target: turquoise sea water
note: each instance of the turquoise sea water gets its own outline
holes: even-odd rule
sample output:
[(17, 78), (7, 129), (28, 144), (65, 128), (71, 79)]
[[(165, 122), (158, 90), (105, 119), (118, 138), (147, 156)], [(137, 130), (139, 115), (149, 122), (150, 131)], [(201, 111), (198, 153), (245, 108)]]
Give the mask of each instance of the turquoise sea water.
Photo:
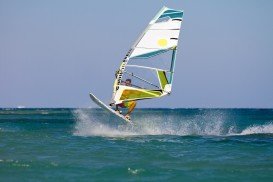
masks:
[(137, 125), (131, 126), (119, 125), (113, 121), (99, 109), (0, 109), (0, 181), (130, 181), (273, 181), (273, 109), (137, 109), (131, 117)]

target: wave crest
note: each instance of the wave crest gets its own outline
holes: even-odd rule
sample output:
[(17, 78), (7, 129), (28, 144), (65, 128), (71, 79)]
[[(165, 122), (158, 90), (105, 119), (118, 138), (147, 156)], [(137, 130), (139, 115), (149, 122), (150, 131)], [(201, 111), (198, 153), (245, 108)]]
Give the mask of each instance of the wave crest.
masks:
[(255, 134), (264, 134), (273, 133), (273, 123), (268, 123), (261, 125), (257, 125), (249, 126), (246, 128), (239, 129), (235, 122), (231, 122), (226, 114), (219, 112), (208, 113), (196, 115), (192, 115), (192, 117), (179, 117), (179, 115), (173, 115), (171, 114), (166, 116), (158, 114), (138, 114), (138, 117), (135, 117), (134, 121), (137, 125), (113, 125), (114, 121), (105, 121), (110, 119), (108, 118), (103, 118), (104, 114), (100, 111), (96, 113), (80, 109), (76, 109), (73, 113), (76, 120), (74, 134), (81, 136), (103, 136), (110, 137), (125, 136), (148, 135), (176, 135), (180, 136), (195, 135), (199, 135), (203, 136), (207, 135), (216, 136), (248, 135)]

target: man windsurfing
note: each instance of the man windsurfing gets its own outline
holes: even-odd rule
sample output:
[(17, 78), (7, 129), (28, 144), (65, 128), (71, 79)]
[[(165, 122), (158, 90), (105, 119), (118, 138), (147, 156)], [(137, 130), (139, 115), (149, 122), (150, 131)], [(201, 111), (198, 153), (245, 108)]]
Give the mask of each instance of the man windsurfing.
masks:
[[(127, 101), (116, 105), (116, 111), (120, 113), (120, 111), (118, 107), (127, 108), (128, 108), (128, 112), (126, 113), (125, 118), (129, 119), (130, 121), (130, 115), (134, 109), (136, 105), (136, 101)], [(126, 86), (132, 86), (131, 79), (126, 79), (125, 83), (123, 80), (122, 84), (124, 84)]]

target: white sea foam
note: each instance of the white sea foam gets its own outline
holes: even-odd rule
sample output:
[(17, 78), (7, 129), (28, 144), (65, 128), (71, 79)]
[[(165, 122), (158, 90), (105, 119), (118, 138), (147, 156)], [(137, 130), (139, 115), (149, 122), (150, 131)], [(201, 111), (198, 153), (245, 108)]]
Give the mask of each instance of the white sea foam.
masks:
[(136, 175), (140, 173), (145, 171), (145, 170), (141, 168), (139, 169), (134, 169), (128, 168), (128, 173), (134, 175)]
[(268, 123), (266, 124), (258, 126), (260, 125), (256, 125), (248, 127), (241, 132), (240, 134), (243, 135), (258, 134), (272, 134), (273, 132), (273, 123)]
[(26, 107), (22, 105), (18, 105), (17, 108), (20, 109), (26, 108)]
[(219, 136), (242, 135), (258, 134), (269, 133), (273, 133), (273, 123), (269, 123), (267, 124), (247, 127), (247, 128), (240, 131), (237, 128), (236, 124), (231, 122), (227, 122), (228, 120), (224, 114), (220, 112), (198, 115), (194, 117), (187, 119), (175, 118), (172, 116), (163, 119), (159, 116), (155, 115), (149, 115), (144, 117), (138, 118), (133, 121), (137, 124), (134, 126), (124, 126), (114, 127), (106, 123), (100, 118), (85, 110), (78, 109), (74, 111), (74, 115), (76, 119), (76, 122), (74, 134), (81, 136), (104, 136), (111, 137), (145, 135), (176, 135), (180, 136), (193, 135), (199, 135), (206, 136), (204, 135)]
[(123, 136), (134, 135), (136, 134), (128, 131), (125, 131), (113, 128), (99, 121), (98, 118), (92, 117), (92, 115), (88, 115), (87, 112), (84, 111), (80, 109), (78, 109), (74, 111), (74, 115), (76, 118), (76, 124), (74, 133), (75, 135), (84, 136), (107, 136), (111, 137), (118, 136)]

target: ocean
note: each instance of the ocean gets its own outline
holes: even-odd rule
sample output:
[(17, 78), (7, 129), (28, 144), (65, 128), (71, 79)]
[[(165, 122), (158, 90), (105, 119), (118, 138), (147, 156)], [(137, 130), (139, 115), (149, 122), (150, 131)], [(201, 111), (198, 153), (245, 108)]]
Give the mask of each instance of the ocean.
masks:
[(136, 109), (132, 116), (135, 125), (123, 125), (113, 120), (100, 109), (93, 108), (89, 109), (0, 109), (0, 181), (110, 181), (218, 181), (273, 181), (273, 109)]

